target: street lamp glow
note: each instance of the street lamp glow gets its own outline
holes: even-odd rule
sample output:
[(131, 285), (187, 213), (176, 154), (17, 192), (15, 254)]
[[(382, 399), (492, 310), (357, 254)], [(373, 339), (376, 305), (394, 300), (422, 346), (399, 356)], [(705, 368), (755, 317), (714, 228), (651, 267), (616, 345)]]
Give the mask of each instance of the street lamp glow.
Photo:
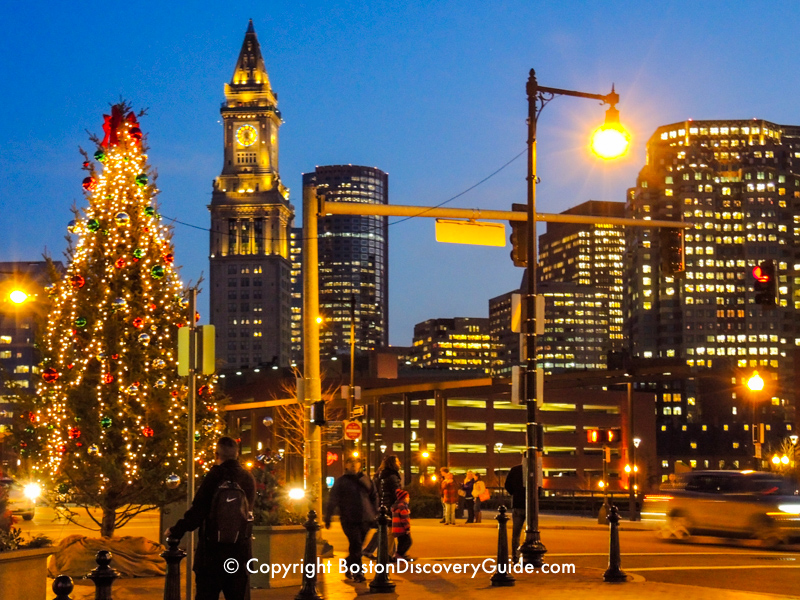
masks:
[(752, 391), (762, 391), (764, 388), (764, 381), (756, 370), (753, 374), (748, 380), (747, 383), (748, 388)]
[(780, 464), (781, 460), (781, 459), (778, 455), (774, 455), (772, 458), (772, 463), (776, 465), (776, 466)]
[(305, 491), (301, 488), (291, 488), (288, 493), (289, 498), (293, 500), (299, 500), (305, 498)]
[(590, 145), (592, 152), (598, 157), (605, 160), (610, 160), (620, 158), (626, 154), (630, 145), (631, 135), (619, 122), (619, 112), (612, 104), (606, 112), (606, 119), (603, 125), (596, 129), (592, 135)]
[(29, 299), (29, 295), (23, 291), (17, 289), (10, 292), (9, 297), (12, 303), (17, 304), (21, 304), (25, 302)]
[(42, 494), (42, 490), (41, 486), (37, 483), (28, 483), (24, 488), (23, 492), (26, 497), (34, 502)]
[(598, 483), (598, 487), (601, 489), (603, 489), (605, 486), (605, 482), (602, 480), (601, 479)]
[(322, 324), (323, 320), (324, 319), (320, 316), (317, 316), (316, 319), (316, 323), (318, 324)]
[(421, 454), (422, 458), (426, 459), (430, 457), (429, 452), (425, 451), (424, 450)]
[(787, 455), (783, 455), (780, 460), (781, 464), (786, 465), (790, 464), (789, 463), (789, 458)]
[(624, 468), (625, 472), (627, 473), (631, 473), (632, 471), (631, 465), (630, 464), (626, 464)]

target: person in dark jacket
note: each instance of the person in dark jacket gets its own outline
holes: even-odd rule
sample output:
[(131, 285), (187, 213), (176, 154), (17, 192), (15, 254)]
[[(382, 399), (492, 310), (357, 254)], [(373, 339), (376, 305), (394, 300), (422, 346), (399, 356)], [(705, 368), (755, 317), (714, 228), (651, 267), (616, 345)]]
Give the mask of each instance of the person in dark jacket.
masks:
[(468, 519), (467, 517), (466, 524), (475, 523), (475, 517), (474, 509), (475, 505), (475, 499), (473, 496), (473, 488), (477, 478), (472, 470), (471, 470), (466, 473), (465, 479), (461, 487), (463, 493), (464, 503), (464, 507), (467, 511)]
[[(237, 483), (244, 493), (248, 504), (247, 510), (251, 517), (255, 499), (255, 482), (252, 474), (241, 466), (238, 460), (239, 447), (236, 441), (228, 436), (218, 439), (216, 450), (216, 465), (209, 470), (196, 493), (191, 507), (175, 525), (165, 531), (164, 535), (170, 539), (181, 539), (185, 533), (200, 528), (200, 533), (193, 568), (195, 572), (196, 590), (195, 600), (218, 600), (221, 591), (226, 600), (250, 600), (249, 574), (245, 565), (251, 557), (251, 534), (249, 530), (235, 544), (220, 544), (205, 537), (215, 494), (222, 483), (229, 482)], [(223, 562), (230, 558), (237, 559), (240, 568), (234, 573), (227, 573), (223, 567)]]
[(345, 473), (337, 479), (331, 490), (325, 512), (324, 520), (326, 529), (330, 528), (331, 518), (335, 512), (339, 512), (341, 525), (349, 543), (349, 554), (346, 560), (347, 564), (346, 577), (360, 583), (365, 581), (361, 559), (362, 548), (366, 534), (375, 518), (375, 508), (377, 497), (372, 481), (361, 470), (361, 462), (356, 457), (348, 457), (345, 462)]
[[(396, 456), (391, 455), (384, 458), (375, 477), (375, 486), (377, 490), (379, 499), (378, 510), (381, 505), (386, 507), (387, 511), (391, 511), (391, 507), (396, 501), (396, 491), (402, 487), (399, 472), (399, 462)], [(363, 555), (374, 559), (374, 553), (378, 546), (378, 533), (376, 529), (369, 542), (363, 551)], [(391, 556), (394, 552), (395, 541), (393, 536), (389, 536), (389, 551)]]
[(526, 516), (525, 479), (523, 471), (523, 464), (514, 466), (510, 469), (505, 482), (505, 488), (511, 497), (512, 501), (512, 532), (511, 545), (513, 554), (512, 560), (515, 564), (519, 559), (519, 552), (520, 540), (522, 529), (525, 523)]

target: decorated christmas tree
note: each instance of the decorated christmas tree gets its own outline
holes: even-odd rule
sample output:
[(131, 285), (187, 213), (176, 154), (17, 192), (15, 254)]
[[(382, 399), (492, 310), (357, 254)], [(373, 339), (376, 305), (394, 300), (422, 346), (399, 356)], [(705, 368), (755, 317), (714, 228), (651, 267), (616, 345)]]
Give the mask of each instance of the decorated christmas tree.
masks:
[[(157, 193), (136, 116), (124, 102), (114, 106), (105, 118), (103, 139), (91, 138), (98, 145), (92, 161), (85, 152), (83, 189), (90, 205), (67, 227), (71, 233), (66, 274), (51, 289), (53, 305), (40, 346), (43, 358), (36, 405), (28, 414), (21, 450), (34, 462), (34, 470), (51, 481), (60, 498), (86, 508), (101, 507), (103, 520), (95, 519), (103, 536), (109, 536), (139, 512), (164, 505), (180, 496), (179, 485), (185, 478), (188, 390), (185, 379), (177, 376), (177, 329), (189, 325), (188, 301), (176, 268), (170, 228), (162, 224), (155, 199)], [(198, 473), (213, 465), (213, 447), (221, 429), (213, 380), (198, 381), (196, 440)]]

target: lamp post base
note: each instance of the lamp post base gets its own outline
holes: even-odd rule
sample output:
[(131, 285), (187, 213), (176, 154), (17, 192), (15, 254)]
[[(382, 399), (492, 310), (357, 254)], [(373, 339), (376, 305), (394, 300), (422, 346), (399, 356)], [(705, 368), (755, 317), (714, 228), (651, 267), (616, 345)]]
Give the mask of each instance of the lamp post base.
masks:
[(522, 559), (524, 565), (533, 565), (537, 569), (541, 568), (544, 563), (543, 557), (547, 550), (540, 538), (539, 530), (534, 530), (530, 539), (526, 539), (519, 548), (519, 553)]

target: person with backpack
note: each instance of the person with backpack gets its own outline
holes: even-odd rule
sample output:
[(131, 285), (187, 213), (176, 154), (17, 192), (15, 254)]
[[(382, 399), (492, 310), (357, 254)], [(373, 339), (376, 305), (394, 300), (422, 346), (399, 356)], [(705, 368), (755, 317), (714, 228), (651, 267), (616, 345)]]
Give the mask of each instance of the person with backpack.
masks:
[[(251, 558), (252, 510), (255, 500), (255, 481), (251, 473), (243, 468), (238, 461), (239, 448), (237, 442), (228, 436), (218, 439), (215, 456), (216, 463), (205, 476), (195, 496), (191, 507), (176, 524), (163, 533), (169, 539), (181, 539), (186, 532), (200, 529), (193, 568), (195, 572), (196, 590), (195, 600), (218, 600), (222, 591), (226, 600), (250, 600), (249, 574), (246, 567), (247, 561)], [(237, 560), (240, 567), (233, 573), (226, 572), (222, 564), (229, 558)]]
[(358, 583), (365, 582), (361, 558), (364, 540), (372, 522), (376, 518), (375, 507), (377, 500), (377, 495), (372, 482), (361, 470), (361, 463), (358, 458), (350, 456), (345, 461), (345, 473), (335, 481), (330, 493), (324, 516), (325, 528), (329, 530), (333, 514), (338, 511), (342, 528), (349, 542), (349, 553), (346, 560), (347, 568), (346, 577)]

